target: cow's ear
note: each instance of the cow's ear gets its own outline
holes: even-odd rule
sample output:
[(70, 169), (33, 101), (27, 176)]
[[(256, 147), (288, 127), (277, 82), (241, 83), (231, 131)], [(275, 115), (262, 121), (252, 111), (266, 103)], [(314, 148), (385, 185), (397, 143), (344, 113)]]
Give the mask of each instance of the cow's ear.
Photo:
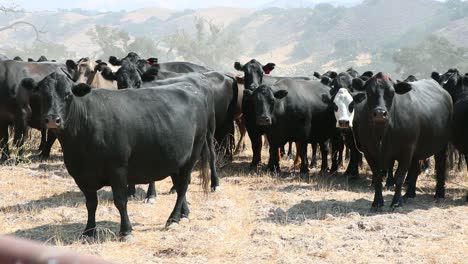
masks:
[(328, 105), (332, 103), (332, 102), (331, 98), (329, 94), (322, 94), (321, 99), (322, 97), (322, 102), (323, 102)]
[(120, 66), (122, 63), (122, 61), (117, 59), (115, 56), (110, 56), (108, 61), (109, 61), (110, 64), (114, 66)]
[(270, 74), (270, 73), (273, 69), (274, 71), (275, 65), (274, 63), (267, 63), (266, 65), (262, 67), (264, 72), (266, 73), (264, 74)]
[(287, 96), (288, 92), (287, 90), (281, 90), (274, 92), (274, 97), (278, 99), (281, 99)]
[(431, 78), (438, 82), (439, 84), (440, 82), (440, 74), (437, 72), (432, 72), (431, 74)]
[(412, 88), (411, 84), (406, 82), (399, 82), (401, 83), (397, 83), (394, 87), (397, 94), (404, 94), (410, 91)]
[(353, 90), (358, 91), (362, 91), (364, 90), (365, 82), (365, 81), (360, 78), (355, 78), (352, 80), (352, 84)]
[(320, 82), (325, 85), (330, 86), (331, 84), (331, 79), (329, 77), (325, 76), (322, 77)]
[(321, 77), (320, 73), (316, 72), (314, 72), (313, 75), (315, 77), (318, 79), (321, 79)]
[(37, 90), (37, 85), (35, 81), (31, 78), (24, 78), (21, 82), (21, 86), (30, 91), (34, 91)]
[(155, 80), (160, 68), (160, 66), (158, 63), (154, 63), (156, 64), (153, 64), (141, 75), (142, 81), (147, 82), (153, 81)]
[(243, 94), (244, 97), (250, 97), (253, 93), (253, 91), (248, 89), (244, 89)]
[(66, 62), (66, 66), (69, 71), (72, 70), (76, 69), (77, 65), (75, 62), (76, 61), (71, 60), (67, 60)]
[(235, 62), (234, 64), (234, 68), (239, 71), (242, 71), (243, 65), (242, 66), (240, 62)]
[(364, 72), (361, 76), (363, 77), (367, 77), (367, 79), (373, 77), (373, 75), (374, 75), (372, 71), (368, 71)]
[(102, 70), (101, 73), (104, 79), (112, 81), (116, 80), (116, 77), (113, 71), (107, 66), (102, 66)]
[(330, 74), (329, 75), (331, 79), (332, 79), (336, 78), (338, 74), (336, 73), (338, 72), (332, 71), (328, 73)]
[(91, 87), (87, 84), (85, 83), (81, 83), (72, 87), (72, 91), (75, 96), (80, 97), (81, 97), (87, 94), (91, 91)]
[(353, 101), (357, 104), (363, 101), (366, 97), (365, 93), (357, 93), (353, 95)]

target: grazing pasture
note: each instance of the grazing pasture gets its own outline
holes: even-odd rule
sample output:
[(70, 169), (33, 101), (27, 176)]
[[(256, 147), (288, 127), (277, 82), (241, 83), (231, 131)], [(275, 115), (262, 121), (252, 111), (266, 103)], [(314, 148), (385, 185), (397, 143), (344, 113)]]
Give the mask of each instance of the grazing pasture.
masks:
[[(394, 211), (389, 207), (393, 194), (392, 190), (384, 190), (385, 205), (381, 213), (371, 213), (370, 208), (373, 198), (370, 172), (365, 162), (360, 179), (348, 182), (342, 175), (344, 169), (340, 168), (338, 175), (319, 174), (317, 169), (312, 169), (309, 182), (300, 180), (298, 168), (293, 168), (293, 161), (281, 160), (282, 174), (269, 174), (263, 171), (249, 174), (248, 169), (252, 155), (250, 146), (239, 155), (235, 156), (233, 163), (220, 167), (221, 190), (205, 196), (197, 177), (193, 177), (187, 196), (191, 212), (190, 219), (169, 230), (165, 226), (167, 218), (173, 207), (176, 195), (167, 193), (173, 184), (169, 178), (157, 184), (158, 195), (154, 204), (144, 204), (146, 185), (137, 186), (137, 198), (128, 202), (128, 211), (134, 228), (132, 241), (119, 243), (118, 235), (120, 216), (112, 201), (112, 193), (108, 187), (98, 191), (99, 204), (96, 215), (98, 231), (97, 240), (83, 240), (80, 236), (85, 226), (87, 217), (84, 197), (65, 168), (60, 147), (56, 142), (52, 150), (50, 160), (42, 161), (33, 158), (30, 152), (27, 160), (16, 165), (11, 161), (0, 167), (0, 233), (18, 236), (69, 249), (76, 252), (101, 256), (105, 259), (119, 263), (205, 263), (209, 261), (221, 263), (337, 263), (341, 262), (364, 263), (465, 263), (468, 256), (468, 206), (465, 200), (467, 177), (465, 172), (450, 171), (447, 181), (446, 199), (436, 204), (433, 198), (435, 186), (434, 171), (420, 175), (417, 184), (417, 197)], [(33, 135), (26, 145), (26, 150), (36, 149), (40, 141), (40, 134), (33, 130)], [(267, 150), (263, 148), (262, 163), (264, 168), (268, 158)]]

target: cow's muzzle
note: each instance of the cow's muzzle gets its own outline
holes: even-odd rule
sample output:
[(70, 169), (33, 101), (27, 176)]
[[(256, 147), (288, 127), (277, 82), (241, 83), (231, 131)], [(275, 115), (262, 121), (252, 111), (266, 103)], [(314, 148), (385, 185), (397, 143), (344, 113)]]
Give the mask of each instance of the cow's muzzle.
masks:
[(49, 115), (47, 116), (46, 116), (44, 121), (45, 121), (46, 126), (48, 129), (55, 128), (61, 128), (63, 123), (62, 124), (62, 120), (59, 116), (55, 115)]
[(256, 125), (263, 126), (268, 126), (272, 125), (272, 121), (271, 118), (264, 116), (260, 117), (258, 117), (256, 123), (258, 124)]
[(373, 111), (373, 118), (374, 122), (379, 123), (384, 123), (388, 121), (388, 112), (386, 110), (379, 108), (378, 108)]
[(339, 120), (338, 123), (338, 128), (343, 129), (351, 128), (350, 127), (350, 121), (348, 120)]

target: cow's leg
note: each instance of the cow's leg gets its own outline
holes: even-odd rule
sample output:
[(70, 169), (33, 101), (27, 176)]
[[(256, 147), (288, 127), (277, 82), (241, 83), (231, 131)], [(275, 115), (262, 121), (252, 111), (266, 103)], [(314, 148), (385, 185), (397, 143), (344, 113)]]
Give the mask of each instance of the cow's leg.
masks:
[(95, 191), (86, 191), (82, 190), (85, 196), (86, 200), (86, 206), (88, 214), (87, 224), (83, 233), (83, 236), (92, 237), (96, 236), (96, 219), (95, 221), (96, 210), (98, 205), (97, 192)]
[[(178, 223), (182, 217), (182, 213), (186, 213), (185, 217), (188, 217), (188, 207), (186, 201), (186, 192), (188, 187), (188, 183), (191, 172), (191, 170), (183, 169), (180, 173), (175, 175), (172, 177), (177, 193), (177, 198), (175, 206), (168, 220), (167, 221), (166, 226), (170, 226), (171, 224)], [(186, 207), (186, 210), (183, 210), (184, 206)]]
[(394, 166), (395, 160), (392, 160), (388, 167), (386, 171), (387, 176), (386, 183), (385, 187), (391, 187), (395, 185), (395, 181), (393, 173)]
[(435, 155), (435, 159), (436, 179), (437, 179), (436, 188), (435, 198), (437, 199), (441, 199), (445, 198), (445, 179), (446, 181), (448, 171), (447, 170), (447, 147), (444, 147), (440, 152)]
[[(154, 203), (157, 195), (155, 187), (155, 183), (156, 182), (152, 181), (148, 184), (148, 187), (146, 195), (144, 202), (145, 203)], [(129, 186), (130, 188), (130, 185)]]
[(339, 170), (338, 169), (340, 162), (342, 163), (342, 155), (344, 148), (344, 143), (342, 139), (339, 135), (336, 135), (331, 138), (332, 152), (332, 166), (330, 172), (334, 173)]
[(382, 184), (383, 176), (384, 172), (377, 167), (377, 163), (376, 162), (373, 158), (368, 155), (364, 155), (372, 171), (372, 184), (374, 187), (374, 198), (371, 209), (375, 211), (379, 210), (380, 208), (384, 206), (384, 201), (382, 191)]
[(325, 172), (328, 171), (328, 155), (329, 151), (326, 142), (320, 142), (319, 145), (320, 145), (321, 157), (322, 161), (321, 168), (321, 172)]
[(408, 186), (406, 192), (404, 196), (405, 199), (411, 198), (415, 198), (416, 196), (416, 185), (417, 179), (419, 175), (421, 172), (421, 168), (419, 160), (413, 159), (413, 160), (408, 171), (408, 175), (407, 178), (408, 182)]
[(300, 169), (300, 173), (309, 173), (307, 154), (307, 145), (309, 145), (305, 142), (296, 142), (296, 147), (297, 155), (300, 156), (301, 162)]
[(39, 147), (38, 146), (38, 151), (42, 152), (43, 149), (46, 143), (47, 137), (47, 129), (43, 128), (42, 130), (41, 128), (41, 139)]
[(134, 198), (136, 194), (136, 185), (134, 184), (128, 184), (127, 189), (127, 197), (132, 197)]
[(47, 132), (47, 139), (41, 152), (40, 155), (41, 158), (49, 158), (50, 156), (50, 152), (53, 145), (57, 138), (56, 131), (54, 130), (49, 129)]
[(8, 124), (2, 124), (0, 127), (0, 151), (2, 152), (1, 156), (0, 161), (6, 161), (9, 157), (10, 154), (8, 141), (9, 137)]
[(124, 241), (130, 238), (132, 230), (132, 227), (128, 216), (127, 209), (127, 204), (128, 200), (127, 193), (127, 170), (124, 166), (120, 168), (116, 168), (112, 170), (110, 177), (114, 203), (118, 210), (121, 218), (121, 222), (119, 235), (121, 236), (121, 240)]
[(235, 120), (235, 121), (239, 129), (240, 138), (239, 139), (234, 153), (235, 155), (240, 153), (241, 151), (245, 150), (245, 144), (244, 142), (246, 131), (245, 121), (243, 117), (236, 119)]
[(395, 192), (392, 200), (391, 207), (393, 208), (398, 207), (402, 207), (403, 203), (402, 195), (401, 195), (403, 183), (410, 166), (411, 158), (407, 159), (404, 159), (398, 160), (398, 166), (394, 176), (395, 180)]
[(352, 134), (346, 134), (345, 137), (346, 145), (348, 150), (350, 150), (350, 157), (349, 161), (348, 166), (344, 174), (346, 178), (347, 177), (351, 179), (357, 179), (359, 176), (359, 161), (360, 155), (362, 155), (357, 149), (354, 142), (354, 138)]
[(310, 165), (310, 167), (315, 168), (317, 165), (317, 151), (318, 145), (317, 143), (313, 143), (311, 144), (312, 148), (312, 155)]
[(28, 117), (27, 111), (28, 110), (19, 108), (16, 115), (15, 119), (14, 140), (13, 142), (16, 148), (18, 148), (18, 158), (23, 158), (24, 150), (24, 143), (29, 130), (26, 122)]
[[(216, 155), (212, 138), (212, 135), (209, 131), (207, 134), (205, 147), (206, 145), (208, 149), (209, 159), (209, 163), (211, 174), (211, 192), (215, 192), (219, 186), (219, 179), (216, 168)], [(188, 177), (190, 180), (190, 175)], [(204, 151), (206, 150), (201, 150)]]
[(261, 160), (262, 139), (261, 135), (251, 133), (253, 134), (250, 134), (249, 132), (249, 135), (251, 142), (253, 154), (252, 159), (252, 161), (250, 165), (250, 170), (255, 170), (260, 162)]
[(280, 158), (279, 151), (279, 146), (270, 142), (269, 155), (269, 159), (267, 167), (270, 172), (280, 172), (279, 161), (279, 156)]

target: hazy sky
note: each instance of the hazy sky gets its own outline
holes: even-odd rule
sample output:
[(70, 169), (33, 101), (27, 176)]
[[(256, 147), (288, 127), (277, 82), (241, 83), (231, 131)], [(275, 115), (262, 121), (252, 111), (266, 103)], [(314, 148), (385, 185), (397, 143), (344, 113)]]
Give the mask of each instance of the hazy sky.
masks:
[[(275, 0), (192, 0), (112, 0), (75, 0), (77, 1), (64, 0), (0, 0), (0, 3), (16, 2), (23, 8), (29, 10), (54, 10), (58, 8), (69, 9), (74, 8), (78, 8), (94, 10), (107, 11), (133, 10), (145, 7), (162, 7), (174, 9), (199, 8), (218, 6), (228, 6), (247, 7), (252, 8), (259, 7)], [(293, 2), (329, 2), (330, 0), (280, 0), (278, 1)], [(337, 0), (340, 2), (350, 2), (352, 3), (359, 2), (359, 0)]]

